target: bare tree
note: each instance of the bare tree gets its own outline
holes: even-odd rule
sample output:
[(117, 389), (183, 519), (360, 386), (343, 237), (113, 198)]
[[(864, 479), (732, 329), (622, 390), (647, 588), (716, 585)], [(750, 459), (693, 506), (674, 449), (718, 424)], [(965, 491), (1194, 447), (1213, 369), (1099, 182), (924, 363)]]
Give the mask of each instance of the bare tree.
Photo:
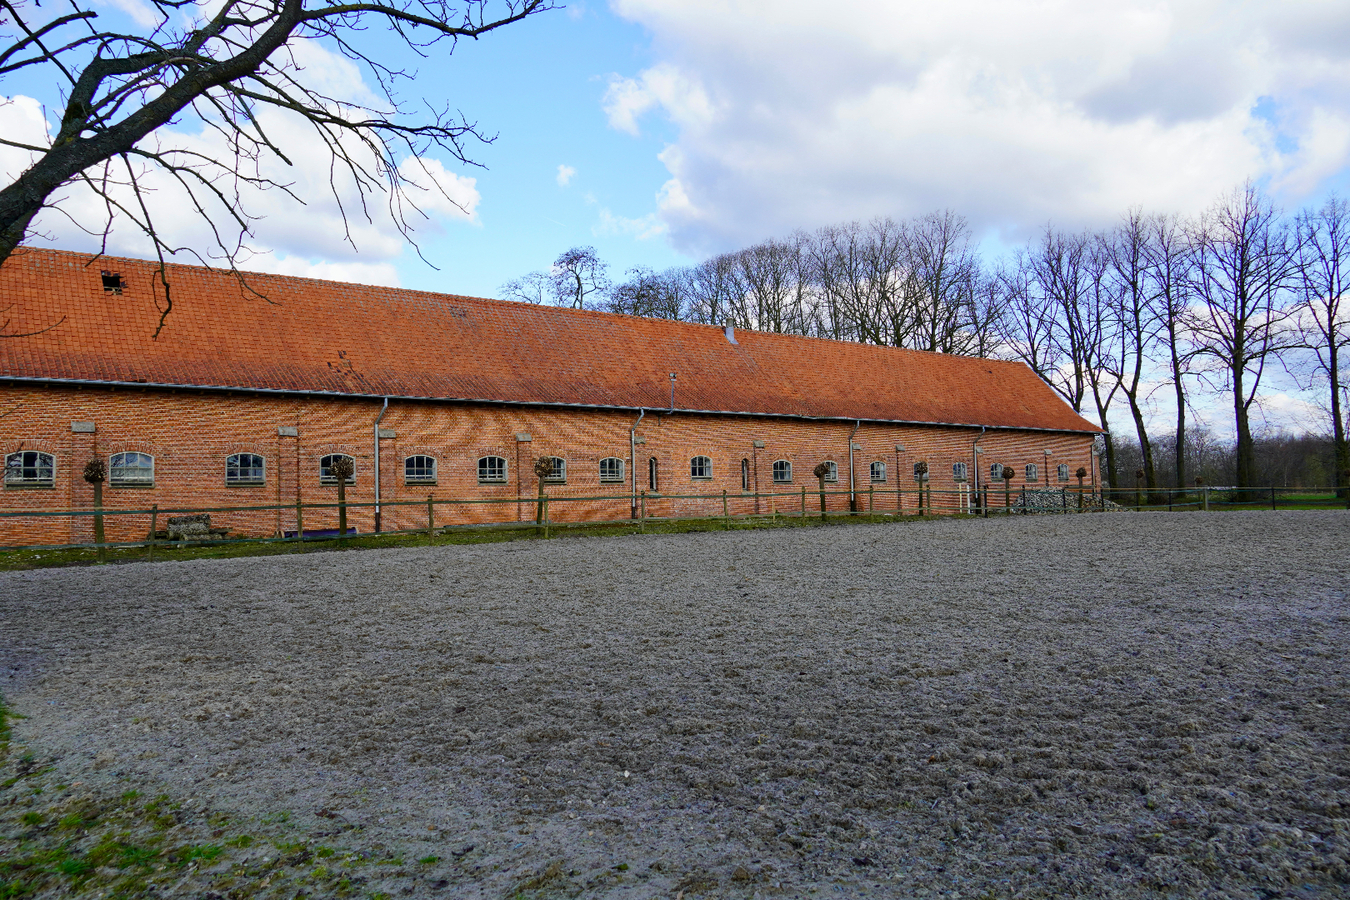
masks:
[(1149, 223), (1140, 209), (1132, 209), (1118, 227), (1101, 237), (1101, 250), (1107, 265), (1106, 282), (1111, 315), (1119, 344), (1119, 354), (1106, 357), (1108, 363), (1121, 362), (1112, 372), (1129, 407), (1139, 443), (1144, 481), (1152, 504), (1166, 502), (1156, 493), (1158, 484), (1152, 445), (1147, 431), (1143, 406), (1146, 370), (1150, 367), (1157, 341), (1150, 292), (1152, 284), (1148, 277), (1152, 231)]
[(1149, 237), (1144, 247), (1148, 257), (1147, 273), (1150, 284), (1151, 309), (1160, 342), (1166, 346), (1168, 356), (1167, 361), (1177, 409), (1177, 422), (1173, 441), (1176, 487), (1186, 488), (1186, 417), (1187, 399), (1184, 381), (1190, 357), (1186, 343), (1188, 335), (1186, 321), (1190, 299), (1191, 268), (1192, 260), (1186, 228), (1176, 216), (1160, 215), (1149, 220)]
[(594, 247), (573, 247), (560, 255), (547, 272), (535, 272), (507, 282), (500, 289), (503, 298), (521, 302), (539, 304), (549, 300), (559, 306), (580, 309), (595, 305), (610, 292), (610, 283), (607, 274), (607, 264), (600, 260)]
[(1299, 278), (1303, 296), (1296, 317), (1302, 345), (1311, 355), (1314, 372), (1326, 380), (1335, 456), (1334, 482), (1338, 488), (1346, 487), (1345, 472), (1350, 469), (1350, 448), (1347, 444), (1344, 414), (1343, 397), (1349, 386), (1342, 381), (1341, 354), (1350, 344), (1350, 301), (1343, 303), (1350, 288), (1350, 203), (1333, 195), (1315, 212), (1305, 211), (1298, 216)]
[(976, 342), (971, 330), (978, 317), (974, 315), (975, 294), (980, 281), (980, 262), (967, 221), (948, 209), (921, 217), (908, 228), (908, 253), (907, 266), (914, 288), (914, 349), (949, 353), (967, 353)]
[[(115, 218), (126, 218), (151, 239), (161, 263), (159, 285), (162, 317), (173, 307), (163, 256), (190, 249), (172, 246), (157, 227), (144, 182), (157, 169), (183, 189), (190, 207), (210, 224), (222, 258), (232, 267), (255, 220), (242, 205), (242, 187), (292, 191), (265, 174), (264, 163), (274, 159), (289, 166), (302, 148), (283, 148), (264, 127), (259, 112), (267, 107), (297, 116), (309, 124), (329, 155), (330, 184), (340, 205), (339, 180), (353, 183), (363, 212), (372, 193), (386, 192), (395, 223), (407, 237), (409, 212), (418, 212), (408, 188), (425, 189), (424, 184), (399, 159), (439, 149), (466, 163), (465, 142), (483, 138), (474, 125), (444, 110), (430, 109), (419, 118), (400, 102), (395, 88), (409, 75), (384, 56), (391, 44), (379, 34), (383, 29), (418, 55), (439, 42), (475, 38), (553, 7), (550, 0), (434, 0), (330, 2), (323, 0), (225, 0), (212, 8), (171, 0), (146, 0), (159, 21), (139, 34), (99, 29), (99, 12), (72, 0), (67, 11), (5, 2), (12, 43), (0, 50), (0, 75), (22, 70), (43, 71), (60, 87), (65, 101), (58, 130), (38, 145), (0, 136), (0, 143), (30, 151), (32, 164), (0, 191), (0, 264), (23, 242), (39, 210), (58, 202), (63, 187), (78, 183), (90, 188), (103, 202), (106, 214), (101, 228), (105, 241)], [(373, 74), (383, 98), (378, 109), (324, 93), (318, 79), (308, 79), (292, 53), (299, 41), (322, 40)], [(158, 142), (151, 137), (166, 124), (190, 120), (223, 139), (223, 158)]]
[(1236, 486), (1245, 488), (1253, 484), (1253, 441), (1249, 415), (1268, 362), (1291, 345), (1285, 306), (1296, 270), (1291, 236), (1274, 206), (1250, 182), (1215, 204), (1194, 228), (1191, 242), (1194, 256), (1191, 287), (1200, 302), (1189, 319), (1196, 354), (1209, 360), (1216, 385), (1231, 394), (1236, 428)]
[(730, 321), (744, 291), (740, 277), (736, 254), (722, 254), (710, 258), (694, 267), (688, 281), (690, 293), (690, 320), (704, 324), (723, 324)]
[(641, 266), (628, 270), (628, 279), (613, 289), (608, 300), (602, 306), (606, 311), (629, 315), (680, 320), (685, 317), (688, 300), (688, 269), (676, 268), (658, 274), (648, 267)]

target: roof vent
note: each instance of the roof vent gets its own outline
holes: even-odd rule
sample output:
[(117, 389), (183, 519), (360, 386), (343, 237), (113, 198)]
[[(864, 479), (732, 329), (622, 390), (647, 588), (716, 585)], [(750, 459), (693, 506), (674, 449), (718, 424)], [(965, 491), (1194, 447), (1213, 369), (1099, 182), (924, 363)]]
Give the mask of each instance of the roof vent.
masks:
[(110, 272), (107, 270), (101, 270), (101, 276), (103, 289), (106, 293), (110, 293), (118, 295), (122, 294), (124, 285), (120, 274)]
[(734, 328), (733, 324), (729, 323), (724, 326), (724, 334), (728, 342), (734, 345), (738, 344), (738, 343), (735, 337)]

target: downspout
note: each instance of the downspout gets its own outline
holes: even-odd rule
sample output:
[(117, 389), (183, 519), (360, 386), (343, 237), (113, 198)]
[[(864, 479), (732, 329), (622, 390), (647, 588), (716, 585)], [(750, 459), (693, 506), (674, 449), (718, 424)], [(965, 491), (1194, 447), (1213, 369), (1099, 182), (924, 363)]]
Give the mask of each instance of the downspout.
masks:
[(972, 445), (972, 456), (973, 488), (976, 507), (978, 509), (981, 502), (980, 485), (980, 465), (978, 453), (978, 445), (987, 430), (985, 425), (980, 426), (980, 433), (975, 439)]
[(635, 433), (637, 428), (645, 416), (645, 408), (640, 408), (640, 415), (630, 428), (630, 454), (629, 465), (632, 496), (631, 505), (631, 518), (638, 518), (638, 508), (636, 478), (637, 473), (635, 451), (636, 444)]
[(849, 438), (849, 463), (850, 485), (850, 512), (857, 512), (855, 491), (854, 460), (854, 444), (853, 440), (861, 426), (861, 419), (856, 421), (855, 427)]
[(384, 396), (382, 408), (373, 426), (374, 448), (374, 529), (377, 533), (381, 531), (381, 467), (380, 444), (380, 424), (388, 408), (389, 398)]

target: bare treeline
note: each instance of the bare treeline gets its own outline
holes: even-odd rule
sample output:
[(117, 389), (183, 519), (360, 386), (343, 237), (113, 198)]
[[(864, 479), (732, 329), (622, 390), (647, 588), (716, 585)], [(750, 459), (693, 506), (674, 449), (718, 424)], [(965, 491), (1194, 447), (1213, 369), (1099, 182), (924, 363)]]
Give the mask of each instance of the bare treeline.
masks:
[[(1110, 230), (1070, 232), (1048, 225), (1035, 240), (997, 262), (983, 259), (966, 219), (949, 210), (901, 221), (886, 217), (801, 232), (664, 272), (637, 267), (616, 285), (591, 247), (569, 249), (551, 267), (502, 286), (509, 299), (833, 339), (865, 342), (932, 352), (1023, 360), (1076, 410), (1106, 427), (1109, 415), (1128, 411), (1147, 489), (1161, 488), (1160, 464), (1173, 484), (1188, 485), (1187, 412), (1193, 391), (1226, 396), (1235, 423), (1234, 482), (1243, 487), (1258, 483), (1251, 419), (1261, 383), (1278, 367), (1318, 392), (1332, 425), (1336, 484), (1345, 484), (1350, 461), (1345, 429), (1345, 385), (1340, 356), (1350, 342), (1350, 309), (1340, 305), (1350, 273), (1350, 203), (1334, 197), (1320, 207), (1284, 216), (1256, 186), (1247, 183), (1193, 219), (1131, 210)], [(1160, 390), (1178, 411), (1162, 447), (1145, 425)], [(1115, 441), (1108, 432), (1104, 470), (1113, 487), (1121, 485)]]

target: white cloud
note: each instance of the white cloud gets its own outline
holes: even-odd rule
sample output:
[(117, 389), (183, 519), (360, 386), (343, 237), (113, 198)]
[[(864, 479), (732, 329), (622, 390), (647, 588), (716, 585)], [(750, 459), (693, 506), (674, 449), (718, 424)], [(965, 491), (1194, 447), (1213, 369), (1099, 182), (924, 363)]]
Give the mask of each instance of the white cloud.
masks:
[(573, 177), (577, 174), (577, 170), (573, 167), (561, 164), (557, 167), (556, 180), (558, 185), (564, 187), (568, 185)]
[(602, 208), (599, 213), (599, 222), (593, 232), (598, 235), (628, 235), (640, 240), (646, 240), (664, 234), (667, 230), (665, 223), (654, 213), (638, 218), (628, 218), (616, 215), (606, 208)]
[(98, 2), (97, 6), (110, 6), (121, 11), (143, 28), (152, 28), (159, 24), (163, 18), (155, 8), (144, 0), (107, 0), (107, 2)]
[(642, 72), (613, 76), (602, 104), (612, 128), (637, 135), (646, 116), (665, 115), (679, 134), (660, 156), (671, 175), (657, 202), (676, 247), (694, 253), (726, 249), (801, 227), (881, 214), (909, 215), (947, 206), (968, 215), (978, 227), (1018, 234), (1052, 220), (1071, 226), (1111, 222), (1129, 205), (1193, 213), (1245, 178), (1267, 179), (1292, 202), (1350, 166), (1350, 7), (1313, 0), (1264, 5), (1227, 0), (1128, 0), (1112, 4), (1084, 4), (1070, 0), (956, 0), (940, 4), (903, 0), (857, 0), (829, 17), (807, 0), (612, 0), (616, 12), (650, 29), (658, 62)]
[(400, 286), (397, 268), (391, 263), (333, 262), (318, 260), (308, 260), (295, 257), (278, 258), (270, 256), (261, 256), (254, 259), (246, 268), (252, 271), (350, 283), (392, 287)]

